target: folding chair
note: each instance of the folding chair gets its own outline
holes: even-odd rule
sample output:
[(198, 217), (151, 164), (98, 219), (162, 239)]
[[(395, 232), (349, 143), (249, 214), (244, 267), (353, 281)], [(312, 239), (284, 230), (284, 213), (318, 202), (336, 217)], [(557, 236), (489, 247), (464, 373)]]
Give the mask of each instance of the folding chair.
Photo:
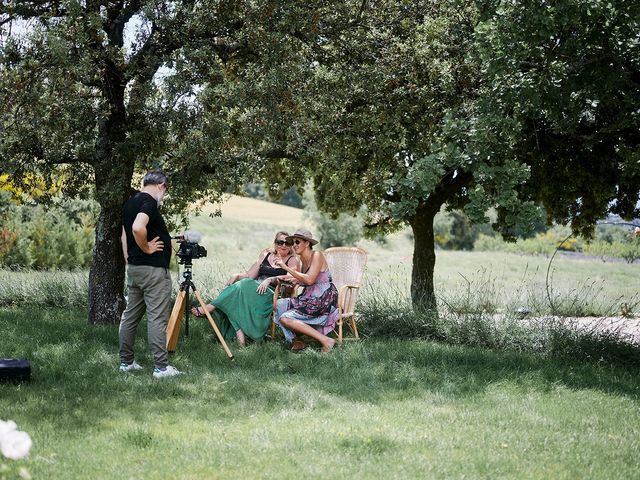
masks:
[(359, 339), (355, 318), (356, 317), (355, 308), (358, 295), (367, 261), (367, 254), (365, 250), (357, 247), (333, 247), (323, 251), (335, 285), (339, 293), (338, 300), (338, 307), (340, 315), (336, 325), (337, 329), (337, 338), (338, 342), (342, 342), (343, 338), (343, 323), (345, 319), (349, 320), (349, 326), (354, 335), (354, 339)]

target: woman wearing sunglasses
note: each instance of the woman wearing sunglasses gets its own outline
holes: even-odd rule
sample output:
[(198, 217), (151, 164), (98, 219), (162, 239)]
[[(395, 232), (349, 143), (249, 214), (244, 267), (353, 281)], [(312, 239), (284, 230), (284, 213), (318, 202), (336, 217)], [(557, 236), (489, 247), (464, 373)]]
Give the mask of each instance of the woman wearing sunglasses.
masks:
[[(207, 310), (211, 312), (224, 338), (229, 339), (236, 337), (240, 345), (245, 346), (247, 336), (256, 342), (262, 340), (270, 325), (273, 306), (273, 287), (278, 279), (285, 280), (293, 280), (286, 270), (280, 267), (280, 263), (294, 272), (300, 270), (300, 262), (293, 254), (291, 243), (288, 239), (288, 233), (280, 230), (275, 237), (273, 247), (262, 252), (257, 260), (246, 273), (236, 273), (227, 282), (227, 286), (211, 304), (206, 305)], [(193, 315), (200, 316), (204, 314), (201, 307), (194, 307), (191, 311)]]
[(307, 347), (306, 343), (296, 337), (296, 334), (303, 334), (313, 338), (321, 344), (323, 352), (329, 352), (337, 341), (325, 335), (332, 331), (339, 315), (337, 304), (338, 292), (332, 280), (325, 257), (321, 252), (312, 251), (313, 245), (318, 243), (307, 230), (298, 230), (287, 239), (293, 242), (293, 250), (299, 257), (302, 263), (302, 268), (299, 272), (291, 268), (280, 259), (276, 259), (276, 266), (282, 268), (304, 286), (304, 291), (298, 297), (278, 300), (276, 316), (276, 323), (281, 327), (287, 341), (292, 343), (292, 351), (299, 351)]

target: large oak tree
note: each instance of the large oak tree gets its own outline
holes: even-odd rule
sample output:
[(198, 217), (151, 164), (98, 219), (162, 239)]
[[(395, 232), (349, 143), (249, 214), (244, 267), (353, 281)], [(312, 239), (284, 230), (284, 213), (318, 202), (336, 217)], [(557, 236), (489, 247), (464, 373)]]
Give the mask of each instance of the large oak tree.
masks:
[[(305, 43), (307, 58), (299, 72), (290, 66), (289, 108), (273, 113), (264, 108), (256, 115), (274, 120), (270, 142), (285, 160), (272, 162), (264, 173), (279, 185), (313, 179), (318, 206), (333, 213), (367, 206), (369, 227), (388, 231), (409, 223), (415, 238), (411, 290), (414, 307), (435, 309), (433, 216), (443, 207), (463, 208), (473, 220), (484, 220), (488, 207), (498, 208), (497, 227), (507, 238), (534, 226), (542, 203), (552, 221), (569, 222), (577, 233), (589, 234), (596, 221), (612, 211), (626, 217), (637, 216), (640, 182), (638, 156), (638, 63), (638, 3), (630, 2), (567, 1), (561, 5), (545, 1), (523, 3), (494, 1), (388, 0), (378, 2), (346, 1), (338, 16), (323, 18), (318, 27), (323, 33)], [(258, 65), (253, 87), (255, 99), (271, 89), (268, 80), (278, 67)]]
[(293, 5), (284, 12), (277, 2), (118, 0), (55, 0), (39, 2), (14, 0), (1, 2), (0, 25), (0, 173), (8, 173), (16, 183), (33, 173), (51, 182), (61, 178), (66, 195), (92, 194), (100, 205), (94, 254), (89, 280), (89, 322), (94, 323), (116, 323), (123, 308), (124, 267), (119, 242), (121, 206), (130, 193), (134, 173), (161, 166), (170, 174), (172, 204), (177, 208), (202, 197), (215, 200), (224, 192), (234, 188), (259, 167), (260, 157), (248, 149), (238, 150), (233, 142), (235, 125), (227, 119), (228, 95), (239, 95), (232, 102), (250, 111), (252, 99), (231, 87), (250, 62), (272, 62), (279, 53), (278, 40), (302, 33), (306, 24), (305, 10)]

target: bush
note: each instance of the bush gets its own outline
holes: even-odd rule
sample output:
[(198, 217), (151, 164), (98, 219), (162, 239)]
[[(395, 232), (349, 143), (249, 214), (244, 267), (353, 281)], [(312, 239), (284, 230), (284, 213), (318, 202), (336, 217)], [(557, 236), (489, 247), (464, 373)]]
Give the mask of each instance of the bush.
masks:
[(472, 224), (465, 213), (456, 209), (452, 211), (442, 211), (438, 213), (434, 219), (434, 239), (437, 246), (446, 250), (472, 250), (476, 241), (480, 235), (487, 236), (495, 235), (491, 226), (489, 223), (479, 224)]
[(599, 239), (596, 239), (584, 245), (583, 253), (594, 256), (607, 257), (621, 258), (624, 251), (624, 244), (615, 240), (613, 243)]
[(0, 218), (0, 266), (13, 268), (56, 269), (71, 269), (90, 265), (94, 240), (94, 229), (97, 207), (92, 202), (65, 200), (50, 206), (38, 205), (20, 205), (12, 204), (3, 197), (3, 214)]
[(248, 197), (280, 204), (293, 207), (294, 208), (303, 208), (303, 201), (296, 187), (290, 187), (280, 195), (272, 196), (266, 187), (264, 183), (249, 183), (244, 186), (244, 192)]
[[(556, 226), (544, 233), (539, 233), (533, 238), (519, 240), (515, 242), (505, 242), (500, 238), (481, 233), (474, 242), (473, 249), (477, 251), (503, 251), (513, 253), (538, 254), (552, 255), (557, 249), (561, 251), (581, 252), (593, 256), (621, 258), (625, 259), (628, 263), (632, 263), (640, 258), (640, 239), (627, 227), (612, 225), (597, 225), (595, 238), (587, 242), (584, 238), (569, 236), (571, 230), (565, 226)], [(436, 230), (436, 240), (439, 241), (438, 233), (442, 230)]]
[(362, 238), (363, 232), (363, 224), (362, 215), (353, 216), (343, 213), (334, 218), (319, 211), (317, 208), (313, 194), (310, 192), (305, 193), (305, 210), (306, 214), (315, 225), (316, 230), (314, 233), (319, 241), (321, 249), (324, 249), (336, 246), (347, 246), (354, 245)]
[(507, 243), (499, 237), (480, 234), (477, 239), (474, 243), (473, 250), (476, 251), (503, 251), (507, 250)]
[(633, 263), (635, 260), (640, 259), (640, 239), (633, 239), (629, 242), (624, 245), (622, 250), (621, 257), (625, 259), (629, 263)]

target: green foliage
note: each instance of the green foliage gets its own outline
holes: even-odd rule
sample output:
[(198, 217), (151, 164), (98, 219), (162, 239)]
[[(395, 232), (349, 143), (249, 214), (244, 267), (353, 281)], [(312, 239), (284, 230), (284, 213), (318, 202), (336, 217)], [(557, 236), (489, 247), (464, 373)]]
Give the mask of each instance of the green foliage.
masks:
[[(264, 167), (264, 138), (249, 130), (262, 123), (260, 118), (250, 118), (255, 99), (242, 86), (242, 76), (252, 74), (245, 67), (253, 62), (271, 63), (280, 60), (284, 44), (300, 43), (296, 36), (313, 35), (314, 25), (307, 22), (307, 5), (288, 3), (276, 7), (262, 2), (174, 1), (96, 2), (58, 1), (47, 3), (18, 0), (4, 3), (0, 13), (0, 177), (8, 173), (17, 188), (29, 187), (27, 179), (43, 179), (42, 191), (49, 192), (52, 185), (62, 178), (62, 194), (92, 196), (102, 208), (96, 226), (96, 247), (91, 270), (90, 322), (109, 323), (121, 313), (124, 266), (119, 245), (121, 208), (129, 195), (136, 174), (152, 168), (163, 168), (170, 176), (171, 191), (164, 208), (168, 214), (182, 214), (198, 200), (220, 201), (224, 192), (236, 191)], [(61, 264), (67, 260), (31, 258), (22, 244), (21, 264)], [(286, 76), (270, 79), (275, 84), (286, 85)], [(240, 132), (239, 124), (250, 127)]]
[(434, 219), (434, 238), (436, 245), (443, 249), (458, 250), (473, 250), (477, 238), (482, 234), (489, 236), (493, 235), (493, 231), (489, 223), (477, 224), (472, 224), (463, 211), (442, 211), (437, 214)]
[(271, 201), (296, 208), (304, 208), (303, 200), (296, 187), (291, 187), (280, 194), (278, 198), (272, 199), (269, 195), (269, 193), (264, 184), (260, 183), (247, 183), (244, 187), (244, 192), (247, 196), (261, 200)]
[(95, 235), (94, 231), (97, 214), (97, 207), (93, 202), (74, 200), (61, 200), (58, 204), (48, 205), (31, 204), (19, 205), (4, 201), (2, 209), (5, 213), (0, 218), (0, 265), (13, 268), (62, 269), (87, 268), (91, 262), (94, 239)]
[(338, 214), (336, 218), (318, 211), (313, 193), (309, 192), (304, 195), (305, 209), (305, 213), (310, 219), (315, 226), (315, 230), (314, 234), (317, 235), (321, 248), (324, 249), (336, 246), (350, 246), (354, 245), (362, 238), (363, 232), (363, 222), (361, 216), (352, 216), (345, 213)]
[[(480, 97), (473, 137), (481, 156), (507, 155), (514, 159), (514, 167), (527, 168), (529, 181), (516, 188), (518, 200), (530, 200), (543, 203), (550, 220), (563, 224), (569, 222), (574, 232), (587, 238), (591, 237), (595, 223), (611, 212), (626, 218), (638, 217), (640, 181), (638, 129), (640, 125), (637, 109), (640, 98), (638, 67), (640, 52), (637, 35), (640, 6), (637, 2), (588, 0), (551, 3), (544, 1), (522, 2), (484, 2), (480, 4), (482, 21), (476, 28), (477, 50), (485, 71), (486, 93)], [(486, 189), (479, 197), (489, 194)]]
[(625, 259), (629, 263), (633, 263), (640, 258), (640, 239), (634, 239), (624, 245), (624, 248), (620, 256)]
[(499, 238), (482, 233), (478, 236), (472, 248), (477, 251), (502, 251), (514, 253), (539, 254), (551, 255), (556, 251), (579, 252), (592, 256), (597, 256), (605, 260), (610, 257), (625, 259), (629, 264), (640, 258), (639, 240), (629, 228), (615, 227), (610, 229), (601, 224), (597, 229), (593, 240), (588, 241), (581, 237), (572, 236), (569, 227), (556, 226), (544, 233), (538, 233), (535, 237), (513, 242), (506, 242)]

